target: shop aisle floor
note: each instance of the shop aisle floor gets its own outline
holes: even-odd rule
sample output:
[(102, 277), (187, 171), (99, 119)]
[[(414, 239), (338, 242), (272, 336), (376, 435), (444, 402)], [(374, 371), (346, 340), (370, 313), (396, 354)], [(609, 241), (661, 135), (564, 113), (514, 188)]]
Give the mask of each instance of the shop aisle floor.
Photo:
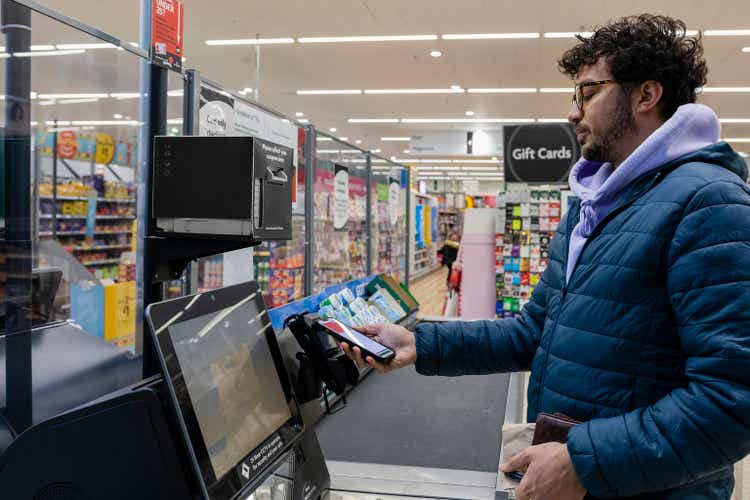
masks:
[(427, 377), (417, 374), (412, 366), (386, 374), (371, 373), (349, 394), (347, 407), (322, 419), (316, 429), (326, 460), (466, 470), (497, 473), (501, 436), (501, 427), (504, 417), (508, 385), (508, 374), (457, 377)]
[(441, 267), (436, 270), (412, 282), (409, 288), (411, 292), (420, 304), (420, 311), (421, 315), (426, 316), (442, 315), (444, 301), (447, 290), (446, 284), (447, 272), (447, 267)]

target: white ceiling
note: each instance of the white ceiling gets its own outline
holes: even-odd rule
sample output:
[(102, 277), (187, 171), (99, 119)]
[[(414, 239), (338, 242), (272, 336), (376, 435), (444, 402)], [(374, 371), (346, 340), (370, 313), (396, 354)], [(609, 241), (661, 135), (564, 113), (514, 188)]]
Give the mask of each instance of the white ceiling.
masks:
[[(335, 135), (363, 141), (362, 146), (402, 158), (408, 143), (379, 141), (382, 136), (411, 136), (427, 130), (450, 128), (470, 129), (474, 125), (349, 124), (347, 118), (464, 118), (467, 110), (474, 111), (474, 118), (564, 118), (571, 102), (568, 94), (484, 94), (296, 96), (297, 89), (370, 89), (425, 88), (551, 87), (568, 87), (571, 83), (557, 71), (555, 61), (575, 40), (541, 38), (522, 40), (463, 40), (273, 45), (261, 47), (260, 102), (293, 117), (299, 111), (323, 130), (336, 127)], [(217, 1), (185, 0), (185, 41), (186, 67), (199, 69), (203, 75), (232, 89), (257, 86), (255, 47), (245, 46), (207, 46), (206, 39), (367, 35), (587, 31), (613, 17), (647, 11), (682, 18), (691, 30), (750, 28), (750, 1), (728, 0), (720, 4), (693, 0), (647, 1), (540, 1), (511, 2), (504, 0), (331, 0), (314, 2), (301, 0), (223, 0)], [(33, 59), (33, 90), (40, 92), (135, 92), (138, 87), (138, 63), (135, 57), (123, 51), (101, 50), (78, 55)], [(43, 4), (127, 41), (138, 41), (138, 0), (40, 0)], [(704, 38), (709, 69), (709, 85), (719, 87), (750, 86), (750, 53), (742, 54), (741, 48), (750, 46), (750, 36)], [(112, 119), (112, 113), (137, 116), (137, 100), (116, 102), (110, 99), (94, 103), (34, 107), (35, 119)], [(33, 43), (64, 43), (93, 41), (89, 36), (34, 15)], [(705, 94), (700, 100), (714, 108), (721, 118), (750, 118), (750, 94)], [(750, 137), (750, 123), (724, 126), (726, 137)], [(179, 98), (170, 100), (170, 117), (180, 117)], [(170, 88), (179, 88), (178, 75), (171, 75)], [(442, 58), (430, 58), (431, 50), (443, 51)], [(750, 150), (750, 144), (736, 144), (738, 150)]]

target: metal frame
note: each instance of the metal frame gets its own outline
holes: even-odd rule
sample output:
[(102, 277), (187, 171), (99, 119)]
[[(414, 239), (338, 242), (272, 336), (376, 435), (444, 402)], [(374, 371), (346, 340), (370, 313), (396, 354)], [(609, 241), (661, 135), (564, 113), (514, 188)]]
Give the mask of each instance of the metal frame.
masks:
[(306, 140), (304, 149), (305, 161), (305, 253), (304, 292), (307, 297), (313, 293), (314, 270), (314, 200), (313, 196), (314, 186), (314, 173), (317, 162), (316, 151), (317, 132), (314, 126), (308, 125), (304, 127)]
[(138, 47), (133, 47), (128, 43), (124, 43), (119, 39), (111, 35), (78, 20), (60, 13), (33, 0), (7, 0), (26, 7), (36, 12), (44, 15), (54, 20), (86, 33), (105, 42), (110, 43), (142, 58), (149, 59), (149, 51)]

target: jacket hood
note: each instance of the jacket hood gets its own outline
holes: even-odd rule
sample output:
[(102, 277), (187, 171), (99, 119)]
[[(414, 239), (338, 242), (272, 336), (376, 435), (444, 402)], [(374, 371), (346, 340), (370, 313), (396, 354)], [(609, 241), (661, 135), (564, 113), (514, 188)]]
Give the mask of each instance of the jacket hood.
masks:
[(720, 135), (720, 125), (716, 114), (707, 106), (699, 104), (687, 104), (679, 107), (673, 116), (654, 132), (627, 157), (617, 169), (613, 169), (611, 164), (590, 161), (582, 158), (574, 165), (569, 176), (570, 187), (581, 201), (579, 232), (586, 239), (599, 222), (612, 208), (617, 197), (631, 182), (649, 172), (675, 162), (703, 161), (728, 169), (744, 179), (748, 178), (745, 161), (725, 143), (718, 143)]

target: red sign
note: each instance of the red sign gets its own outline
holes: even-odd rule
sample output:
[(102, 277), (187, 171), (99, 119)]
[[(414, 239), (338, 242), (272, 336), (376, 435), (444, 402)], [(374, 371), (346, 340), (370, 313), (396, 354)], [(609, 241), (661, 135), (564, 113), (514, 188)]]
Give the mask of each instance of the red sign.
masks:
[(152, 62), (179, 72), (182, 72), (183, 44), (183, 36), (184, 14), (182, 1), (177, 0), (152, 0), (152, 31), (151, 58)]
[(78, 147), (77, 137), (74, 131), (67, 130), (59, 132), (57, 143), (58, 157), (64, 159), (74, 159), (76, 155)]

